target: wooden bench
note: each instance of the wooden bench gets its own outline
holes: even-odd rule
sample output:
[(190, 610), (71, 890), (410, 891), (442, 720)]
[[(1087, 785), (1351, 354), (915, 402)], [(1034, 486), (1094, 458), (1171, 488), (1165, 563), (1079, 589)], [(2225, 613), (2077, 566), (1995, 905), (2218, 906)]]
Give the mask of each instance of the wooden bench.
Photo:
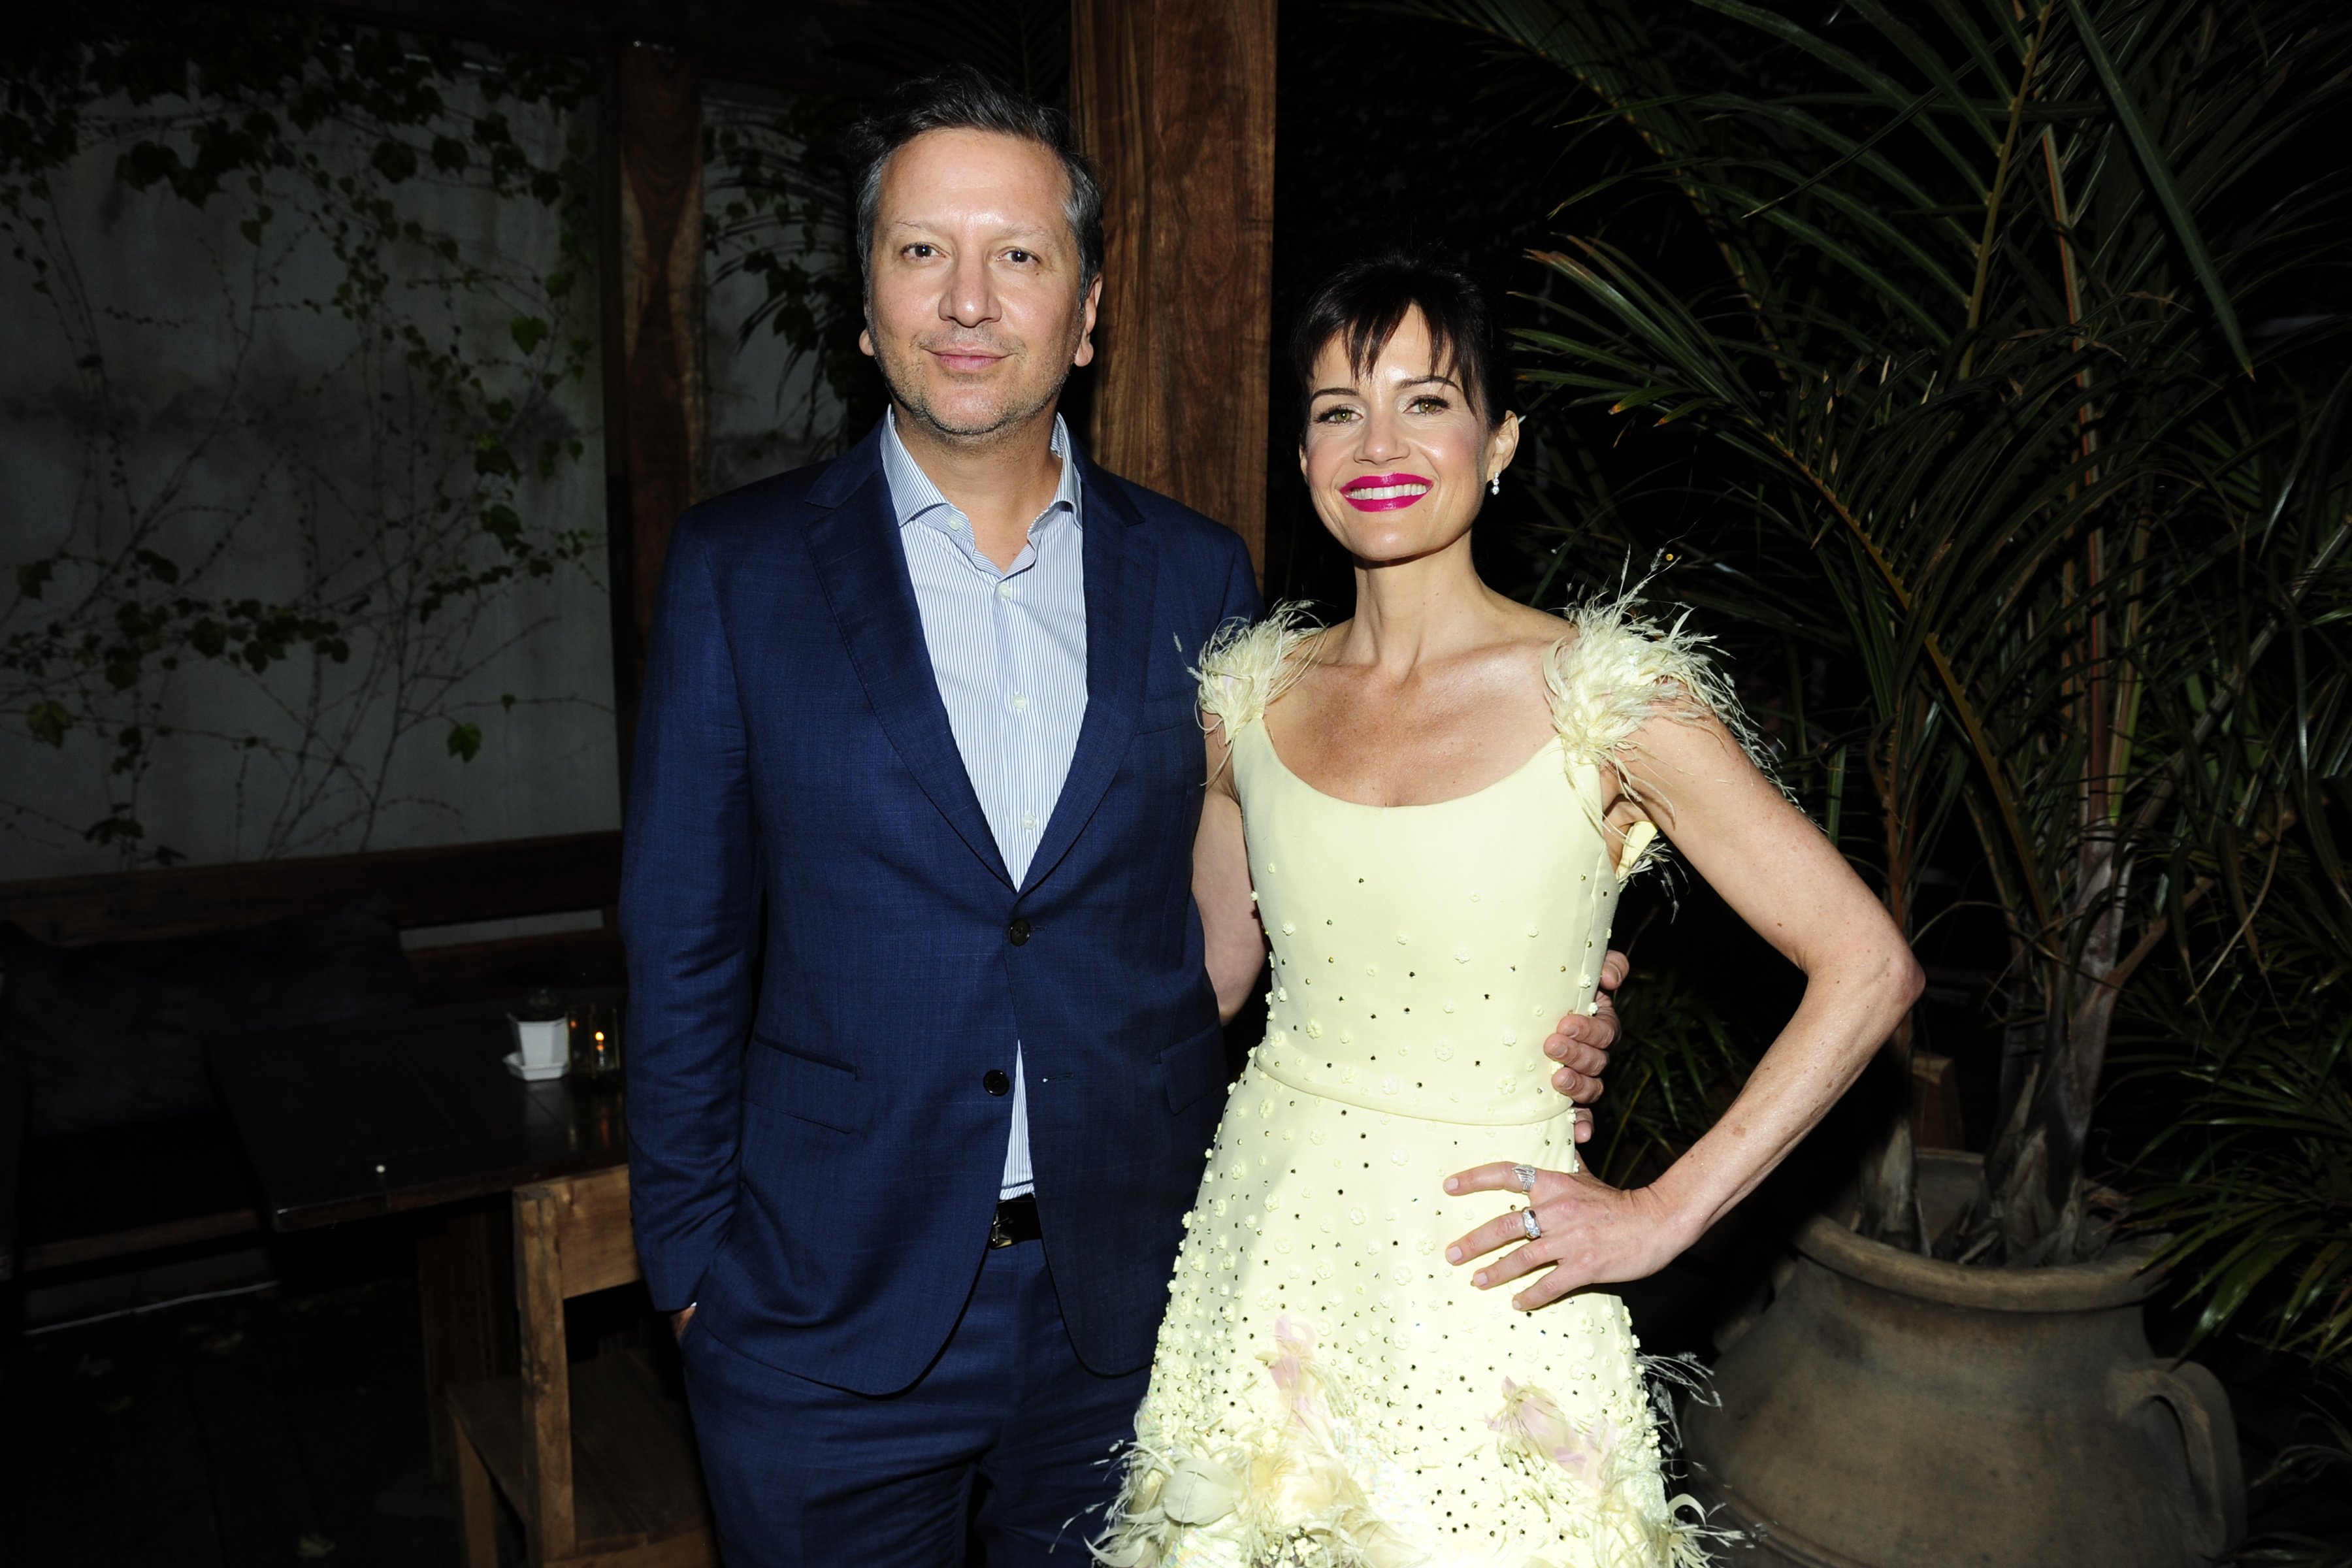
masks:
[[(586, 988), (617, 987), (624, 974), (615, 916), (619, 880), (620, 833), (607, 832), (325, 857), (0, 883), (0, 916), (42, 942), (61, 946), (187, 936), (333, 910), (381, 890), (391, 892), (404, 938), (411, 979), (419, 1009), (503, 1005), (540, 983)], [(24, 1140), (21, 1158), (12, 1157), (25, 1121), (19, 1081), (0, 1055), (0, 1275), (72, 1267), (257, 1230), (262, 1224), (234, 1130), (221, 1113)], [(467, 931), (478, 923), (576, 914), (580, 928), (505, 936)]]

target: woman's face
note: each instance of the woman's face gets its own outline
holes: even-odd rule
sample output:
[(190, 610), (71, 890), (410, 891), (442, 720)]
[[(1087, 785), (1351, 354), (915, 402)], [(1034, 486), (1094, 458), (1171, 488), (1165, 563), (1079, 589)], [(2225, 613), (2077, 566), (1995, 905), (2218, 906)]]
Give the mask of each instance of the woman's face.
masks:
[(1517, 416), (1507, 414), (1490, 429), (1448, 367), (1434, 367), (1427, 325), (1418, 310), (1409, 312), (1361, 379), (1349, 366), (1343, 342), (1335, 336), (1317, 359), (1300, 463), (1318, 512), (1333, 535), (1359, 560), (1368, 564), (1395, 563), (1442, 551), (1465, 535), (1482, 503), (1484, 484), (1510, 462), (1517, 439)]

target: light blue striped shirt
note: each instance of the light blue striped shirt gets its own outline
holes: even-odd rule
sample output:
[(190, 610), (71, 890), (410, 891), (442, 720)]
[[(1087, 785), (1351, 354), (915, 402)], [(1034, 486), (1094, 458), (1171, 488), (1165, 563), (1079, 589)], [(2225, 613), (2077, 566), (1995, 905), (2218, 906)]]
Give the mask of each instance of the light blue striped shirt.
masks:
[[(1087, 702), (1081, 486), (1065, 423), (1056, 416), (1051, 447), (1064, 461), (1055, 498), (1031, 525), (1027, 543), (1010, 567), (1001, 571), (977, 546), (969, 519), (948, 500), (908, 453), (897, 431), (894, 409), (885, 423), (882, 460), (934, 675), (964, 765), (1008, 871), (1019, 887), (1066, 778)], [(1011, 1133), (1000, 1195), (1010, 1196), (1032, 1190), (1024, 1073), (1016, 1042)]]

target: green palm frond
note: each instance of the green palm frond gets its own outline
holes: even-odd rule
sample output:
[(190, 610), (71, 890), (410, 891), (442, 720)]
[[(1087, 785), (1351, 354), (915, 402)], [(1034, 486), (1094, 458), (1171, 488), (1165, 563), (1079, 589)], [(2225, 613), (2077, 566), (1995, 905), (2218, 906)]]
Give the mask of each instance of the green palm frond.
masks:
[(2352, 1014), (2344, 994), (2352, 955), (2352, 902), (2315, 864), (2310, 838), (2253, 834), (2242, 847), (2249, 863), (2283, 863), (2257, 908), (2209, 899), (2189, 922), (2197, 959), (2234, 949), (2260, 952), (2260, 961), (2226, 968), (2202, 988), (2192, 982), (2211, 964), (2191, 962), (2138, 997), (2133, 1020), (2137, 1072), (2179, 1088), (2184, 1111), (2153, 1141), (2142, 1159), (2150, 1221), (2171, 1232), (2163, 1260), (2179, 1268), (2199, 1309), (2199, 1337), (2230, 1327), (2315, 1363), (2352, 1366)]

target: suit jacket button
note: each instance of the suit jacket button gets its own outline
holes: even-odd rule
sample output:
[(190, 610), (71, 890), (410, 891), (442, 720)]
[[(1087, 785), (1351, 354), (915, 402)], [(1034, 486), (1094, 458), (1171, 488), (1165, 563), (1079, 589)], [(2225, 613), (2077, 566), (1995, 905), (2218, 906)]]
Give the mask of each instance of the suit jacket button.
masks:
[(1016, 918), (1008, 928), (1008, 936), (1012, 944), (1016, 946), (1024, 945), (1030, 939), (1033, 931), (1030, 922), (1024, 918)]
[(982, 1083), (987, 1093), (994, 1097), (1003, 1097), (1010, 1091), (1011, 1084), (1008, 1075), (1001, 1069), (989, 1069), (984, 1076)]

